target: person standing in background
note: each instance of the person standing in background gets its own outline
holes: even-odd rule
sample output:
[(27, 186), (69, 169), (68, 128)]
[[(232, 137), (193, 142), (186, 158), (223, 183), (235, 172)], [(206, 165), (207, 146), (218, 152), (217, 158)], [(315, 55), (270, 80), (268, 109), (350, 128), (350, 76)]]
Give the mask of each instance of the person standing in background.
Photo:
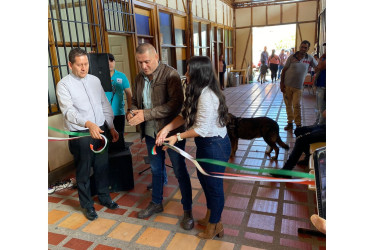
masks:
[(219, 59), (219, 78), (221, 90), (224, 90), (224, 75), (226, 71), (226, 64), (224, 60), (223, 59), (223, 54), (220, 54)]
[(115, 69), (115, 59), (113, 55), (109, 53), (108, 55), (111, 80), (112, 88), (112, 92), (105, 92), (107, 98), (111, 105), (114, 114), (114, 118), (113, 122), (116, 130), (119, 134), (119, 139), (118, 144), (113, 144), (110, 146), (118, 148), (124, 147), (124, 137), (125, 117), (126, 111), (125, 113), (124, 93), (126, 93), (126, 99), (128, 110), (129, 111), (131, 104), (132, 94), (129, 82), (125, 74)]
[(278, 56), (278, 55), (275, 54), (275, 48), (274, 50), (273, 48), (272, 53), (268, 60), (268, 64), (270, 65), (271, 75), (272, 83), (276, 81), (277, 74), (278, 68), (279, 62), (280, 64), (280, 60)]
[(277, 80), (281, 79), (280, 78), (281, 72), (284, 67), (286, 61), (288, 57), (288, 55), (284, 53), (285, 51), (286, 50), (282, 49), (280, 54), (279, 57), (280, 61), (278, 69), (278, 73)]

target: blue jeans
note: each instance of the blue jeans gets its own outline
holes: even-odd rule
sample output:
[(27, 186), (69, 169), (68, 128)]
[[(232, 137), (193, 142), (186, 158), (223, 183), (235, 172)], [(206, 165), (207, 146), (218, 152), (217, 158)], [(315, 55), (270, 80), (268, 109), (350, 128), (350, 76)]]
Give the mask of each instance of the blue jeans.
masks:
[(278, 68), (278, 74), (277, 78), (279, 79), (281, 74), (281, 72), (284, 67), (283, 65), (279, 65)]
[(324, 87), (317, 87), (316, 90), (316, 105), (317, 113), (316, 124), (325, 124), (325, 119), (322, 114), (323, 112), (326, 108), (326, 88)]
[[(152, 172), (152, 202), (157, 204), (161, 204), (163, 199), (163, 188), (165, 180), (164, 172), (165, 170), (165, 151), (163, 151), (161, 146), (156, 148), (156, 155), (152, 155), (152, 149), (155, 145), (155, 139), (151, 137), (146, 135), (145, 139)], [(171, 149), (167, 149), (168, 154), (172, 164), (175, 175), (178, 180), (181, 194), (182, 198), (181, 201), (184, 210), (192, 210), (192, 190), (190, 178), (189, 174), (187, 170), (184, 157)], [(183, 150), (185, 149), (186, 140), (176, 142), (175, 146)]]
[[(223, 179), (219, 178), (212, 177), (206, 176), (197, 171), (198, 178), (204, 191), (207, 203), (207, 208), (211, 210), (211, 214), (209, 220), (210, 223), (217, 223), (220, 221), (222, 212), (224, 207), (224, 200)], [(198, 137), (195, 138), (195, 143), (197, 147), (196, 158), (205, 158), (218, 160), (227, 162), (229, 159), (231, 151), (231, 146), (230, 141), (228, 135), (223, 138), (218, 136), (214, 137), (204, 137), (206, 138)], [(199, 163), (204, 170), (208, 173), (214, 172), (223, 173), (225, 172), (225, 167), (207, 163), (203, 163)]]

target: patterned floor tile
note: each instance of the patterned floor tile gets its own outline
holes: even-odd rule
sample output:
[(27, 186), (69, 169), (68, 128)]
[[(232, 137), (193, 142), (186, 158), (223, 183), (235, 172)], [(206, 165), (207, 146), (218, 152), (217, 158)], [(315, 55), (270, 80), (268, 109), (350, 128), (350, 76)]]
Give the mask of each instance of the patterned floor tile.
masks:
[(309, 210), (307, 206), (295, 204), (284, 203), (283, 206), (283, 215), (295, 217), (308, 219), (310, 217), (309, 214)]
[(117, 221), (103, 218), (99, 218), (89, 223), (84, 229), (83, 227), (82, 231), (85, 232), (97, 235), (102, 235), (106, 233), (116, 222)]
[(53, 224), (55, 223), (64, 217), (68, 214), (69, 214), (68, 212), (59, 210), (51, 210), (48, 214), (48, 224)]
[(164, 213), (180, 216), (182, 216), (184, 212), (183, 211), (183, 207), (181, 203), (180, 202), (170, 201), (164, 206)]
[(263, 242), (272, 243), (273, 241), (273, 237), (268, 235), (260, 234), (249, 232), (245, 232), (244, 237), (251, 240), (261, 241)]
[(61, 222), (58, 226), (75, 230), (79, 228), (88, 221), (86, 217), (81, 213), (72, 213), (68, 218)]
[(121, 250), (121, 248), (112, 247), (100, 244), (98, 245), (93, 249), (96, 250)]
[(67, 236), (62, 234), (52, 233), (53, 232), (48, 232), (48, 244), (54, 245), (58, 246), (57, 245), (64, 240)]
[(200, 239), (193, 235), (184, 234), (180, 233), (176, 233), (166, 249), (169, 250), (181, 249), (186, 250), (195, 250), (200, 241)]
[(88, 241), (75, 238), (73, 238), (67, 242), (64, 246), (64, 247), (72, 249), (80, 250), (84, 250), (89, 248), (93, 243), (93, 242)]
[(227, 207), (229, 207), (244, 210), (247, 208), (249, 202), (249, 198), (240, 197), (229, 195), (230, 196), (226, 196), (225, 205)]
[(161, 229), (154, 228), (152, 227), (148, 227), (141, 235), (136, 242), (136, 243), (149, 246), (160, 248), (163, 244), (170, 233), (170, 231)]
[(242, 221), (244, 216), (244, 212), (240, 211), (235, 211), (224, 208), (223, 212), (221, 217), (222, 223), (232, 225), (240, 225)]
[(159, 222), (168, 224), (175, 225), (178, 223), (178, 219), (165, 216), (164, 216), (158, 215), (160, 216), (155, 216), (157, 217), (153, 220), (156, 222)]
[(252, 210), (255, 211), (263, 212), (267, 213), (271, 213), (275, 214), (277, 212), (278, 202), (274, 201), (263, 200), (261, 199), (256, 199), (253, 206)]
[(137, 233), (141, 230), (142, 226), (140, 225), (127, 223), (125, 222), (121, 222), (108, 236), (108, 237), (124, 241), (130, 242)]
[(247, 226), (249, 227), (256, 228), (260, 229), (273, 231), (274, 230), (275, 222), (275, 216), (263, 215), (261, 214), (251, 213)]
[(203, 248), (203, 250), (233, 250), (234, 248), (235, 244), (228, 242), (216, 240), (207, 240)]
[(292, 235), (297, 236), (298, 234), (298, 228), (302, 228), (311, 229), (310, 226), (310, 224), (303, 221), (299, 221), (287, 219), (282, 219), (281, 233), (284, 234)]

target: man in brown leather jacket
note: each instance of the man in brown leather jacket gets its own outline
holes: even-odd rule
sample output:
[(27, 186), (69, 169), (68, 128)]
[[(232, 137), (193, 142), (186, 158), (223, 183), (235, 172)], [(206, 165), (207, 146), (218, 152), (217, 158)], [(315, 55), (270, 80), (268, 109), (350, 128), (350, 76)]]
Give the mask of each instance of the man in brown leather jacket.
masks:
[[(147, 208), (138, 213), (138, 218), (146, 218), (152, 215), (163, 211), (163, 207), (162, 203), (163, 197), (164, 173), (165, 165), (165, 151), (160, 147), (156, 147), (157, 155), (152, 155), (152, 149), (155, 145), (155, 139), (157, 134), (163, 127), (169, 123), (180, 113), (184, 98), (180, 76), (175, 69), (163, 63), (159, 62), (159, 57), (153, 45), (145, 43), (138, 46), (136, 50), (136, 59), (142, 71), (135, 77), (134, 93), (132, 99), (132, 108), (133, 115), (128, 111), (127, 118), (131, 126), (140, 124), (141, 132), (141, 138), (145, 138), (149, 158), (152, 172), (152, 200)], [(192, 214), (192, 191), (190, 179), (183, 156), (168, 148), (167, 152), (172, 163), (175, 175), (178, 180), (182, 198), (181, 203), (183, 204), (184, 216), (180, 226), (187, 230), (191, 230), (194, 225)], [(181, 139), (174, 145), (184, 150), (186, 141)], [(172, 131), (168, 135), (173, 135), (184, 130), (184, 125)]]

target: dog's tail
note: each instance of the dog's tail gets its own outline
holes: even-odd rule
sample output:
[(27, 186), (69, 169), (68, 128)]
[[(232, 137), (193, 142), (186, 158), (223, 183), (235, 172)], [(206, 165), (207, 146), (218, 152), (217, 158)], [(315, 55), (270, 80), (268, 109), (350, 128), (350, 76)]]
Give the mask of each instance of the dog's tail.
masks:
[(289, 149), (289, 145), (285, 144), (281, 139), (279, 135), (278, 134), (277, 143), (278, 145), (287, 150)]

